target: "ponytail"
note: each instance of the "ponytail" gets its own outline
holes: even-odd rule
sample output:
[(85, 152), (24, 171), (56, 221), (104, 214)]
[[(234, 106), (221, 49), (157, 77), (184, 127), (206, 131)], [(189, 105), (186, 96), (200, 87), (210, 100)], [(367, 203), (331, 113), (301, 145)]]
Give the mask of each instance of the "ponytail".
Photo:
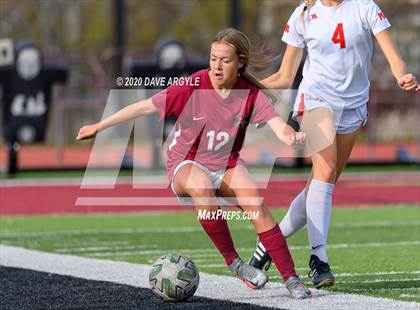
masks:
[(277, 95), (276, 97), (276, 92), (270, 89), (269, 89), (258, 80), (254, 75), (250, 73), (246, 70), (245, 70), (239, 74), (246, 81), (251, 84), (255, 86), (259, 89), (268, 97), (270, 101), (273, 105), (277, 103), (279, 100)]

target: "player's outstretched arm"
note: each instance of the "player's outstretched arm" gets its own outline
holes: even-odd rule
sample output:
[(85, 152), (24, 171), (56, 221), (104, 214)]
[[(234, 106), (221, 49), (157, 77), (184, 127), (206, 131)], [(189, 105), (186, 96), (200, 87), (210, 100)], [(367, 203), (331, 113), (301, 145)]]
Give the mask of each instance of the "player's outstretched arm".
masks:
[(267, 88), (274, 89), (287, 89), (291, 87), (295, 78), (298, 69), (301, 61), (302, 60), (303, 50), (302, 48), (295, 47), (288, 44), (284, 55), (282, 61), (279, 71), (275, 73), (267, 78), (261, 81)]
[(125, 107), (107, 118), (104, 119), (97, 123), (89, 125), (84, 126), (80, 129), (76, 139), (79, 140), (87, 139), (95, 137), (98, 132), (104, 129), (144, 115), (150, 114), (158, 110), (153, 105), (151, 97), (149, 98), (132, 104)]
[(407, 73), (405, 64), (401, 57), (395, 44), (390, 35), (389, 30), (386, 29), (376, 34), (375, 36), (390, 66), (392, 72), (400, 88), (406, 91), (420, 91), (420, 86), (417, 82), (416, 77), (411, 73)]
[(300, 131), (296, 132), (293, 128), (288, 125), (279, 117), (275, 117), (270, 120), (267, 123), (279, 139), (279, 140), (288, 145), (293, 147), (295, 146), (303, 143), (305, 139), (305, 133)]

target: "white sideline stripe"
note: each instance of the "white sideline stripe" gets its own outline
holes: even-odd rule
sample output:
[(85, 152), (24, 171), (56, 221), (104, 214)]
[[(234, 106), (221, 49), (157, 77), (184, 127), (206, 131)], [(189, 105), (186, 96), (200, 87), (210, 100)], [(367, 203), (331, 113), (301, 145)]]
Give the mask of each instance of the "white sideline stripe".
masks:
[[(162, 249), (152, 250), (138, 251), (110, 252), (102, 252), (86, 253), (82, 253), (90, 256), (99, 256), (97, 257), (106, 256), (123, 256), (138, 255), (142, 256), (149, 255), (160, 255), (163, 253), (168, 253), (172, 252), (183, 253), (188, 256), (190, 255), (194, 255), (194, 253), (206, 253), (213, 254), (217, 253), (215, 248), (208, 248), (204, 249)], [(251, 250), (251, 248), (236, 248), (237, 251)], [(61, 253), (66, 254), (70, 254), (74, 251), (69, 251), (69, 253), (63, 253), (61, 250)]]
[[(91, 234), (114, 233), (125, 233), (129, 234), (146, 233), (161, 234), (172, 233), (182, 233), (201, 232), (203, 228), (196, 226), (185, 226), (181, 227), (172, 227), (150, 228), (134, 228), (112, 229), (104, 229), (62, 230), (52, 231), (30, 232), (18, 232), (5, 229), (1, 231), (2, 236), (7, 237), (38, 236), (59, 235), (74, 235)], [(416, 226), (420, 224), (419, 220), (408, 220), (406, 221), (374, 221), (359, 223), (339, 223), (330, 225), (330, 228), (352, 228), (375, 227)], [(229, 225), (230, 230), (254, 230), (253, 226), (249, 225), (243, 226), (233, 225)]]
[(370, 288), (358, 289), (354, 288), (350, 289), (353, 291), (358, 291), (362, 292), (367, 291), (397, 291), (416, 290), (420, 290), (420, 287), (405, 287), (403, 288)]
[(405, 278), (403, 279), (384, 279), (366, 280), (354, 280), (342, 281), (338, 281), (335, 283), (342, 284), (363, 283), (373, 283), (392, 282), (405, 282), (416, 281), (420, 281), (420, 278)]
[(121, 246), (124, 245), (130, 246), (130, 242), (125, 240), (117, 241), (116, 241), (94, 240), (96, 241), (85, 242), (81, 242), (67, 243), (66, 241), (66, 248), (78, 248), (87, 247), (98, 246), (100, 245), (104, 247), (111, 248), (115, 247), (115, 245)]
[(338, 223), (331, 225), (330, 226), (330, 227), (337, 228), (355, 228), (376, 227), (385, 227), (406, 226), (418, 226), (420, 222), (419, 220), (403, 220), (401, 221), (372, 221), (353, 223)]
[[(399, 272), (392, 271), (390, 272), (386, 272), (364, 273), (342, 273), (334, 274), (336, 278), (345, 277), (370, 276), (369, 277), (375, 276), (400, 275), (416, 275), (420, 274), (420, 271), (416, 271), (406, 272), (403, 271)], [(414, 278), (400, 279), (396, 278), (398, 279), (386, 279), (368, 280), (336, 281), (336, 283), (367, 283), (384, 282), (413, 281), (420, 280), (419, 278)], [(280, 279), (280, 276), (274, 275), (275, 276), (270, 276), (271, 279)], [(300, 269), (306, 271), (304, 270), (308, 270), (305, 268), (296, 268), (296, 271)], [(334, 266), (334, 270), (338, 267)]]
[[(420, 245), (420, 240), (415, 240), (417, 241), (412, 241), (392, 242), (382, 242), (384, 243), (378, 242), (367, 243), (349, 244), (335, 244), (327, 245), (328, 248), (343, 248), (372, 247), (378, 247), (397, 246), (416, 245)], [(293, 248), (292, 246), (291, 249)]]
[(152, 245), (138, 245), (116, 246), (103, 246), (81, 247), (73, 247), (71, 250), (67, 249), (62, 249), (60, 248), (53, 251), (57, 253), (62, 253), (66, 254), (72, 252), (76, 252), (80, 253), (87, 252), (87, 253), (96, 251), (107, 250), (139, 250), (153, 248), (157, 248), (157, 245), (156, 245), (150, 244)]
[[(143, 256), (148, 255), (155, 254), (159, 254), (163, 252), (179, 252), (192, 255), (196, 253), (214, 253), (215, 249), (213, 248), (206, 248), (204, 249), (162, 249), (138, 251), (110, 252), (98, 252), (90, 253), (86, 252), (86, 254), (93, 256), (112, 256), (116, 255), (123, 256), (129, 256), (134, 254)], [(342, 244), (329, 244), (328, 248), (332, 249), (353, 248), (368, 247), (366, 248), (375, 247), (391, 247), (396, 246), (419, 245), (420, 241), (401, 241), (399, 242), (370, 243)], [(289, 246), (289, 250), (307, 250), (309, 246)], [(66, 252), (66, 249), (58, 249), (54, 251), (61, 253), (68, 254), (73, 252), (77, 252), (74, 247)], [(256, 248), (238, 248), (237, 251), (254, 251)]]
[(348, 273), (334, 274), (338, 277), (348, 277), (363, 276), (382, 275), (392, 275), (411, 274), (420, 274), (420, 270), (417, 270), (413, 271), (399, 271), (381, 272), (363, 273)]
[[(270, 283), (262, 290), (250, 290), (239, 280), (229, 276), (222, 276), (200, 273), (200, 285), (195, 295), (209, 298), (286, 309), (323, 309), (327, 310), (344, 309), (376, 310), (389, 309), (418, 309), (419, 304), (414, 302), (397, 301), (390, 299), (370, 297), (343, 293), (312, 290), (314, 297), (308, 300), (297, 300), (291, 299), (283, 284)], [(150, 267), (145, 265), (84, 258), (75, 256), (54, 254), (15, 247), (0, 245), (0, 265), (34, 270), (94, 280), (105, 281), (140, 287), (149, 288), (148, 277)]]
[[(142, 251), (130, 251), (120, 252), (116, 251), (112, 252), (92, 252), (86, 251), (86, 252), (75, 250), (70, 251), (62, 249), (60, 250), (52, 250), (52, 252), (62, 254), (78, 255), (95, 256), (111, 256), (120, 255), (121, 253), (128, 255), (126, 256), (133, 255), (144, 256)], [(194, 253), (193, 254), (194, 250), (185, 251), (179, 250), (157, 250), (152, 253), (153, 255), (156, 254), (170, 252), (177, 252), (175, 251), (181, 252), (190, 256), (194, 254), (194, 261), (199, 260), (202, 258), (207, 258), (212, 259), (215, 257), (223, 258), (215, 249), (211, 249), (207, 252), (198, 253)]]
[(400, 297), (403, 298), (420, 298), (420, 294), (400, 294)]

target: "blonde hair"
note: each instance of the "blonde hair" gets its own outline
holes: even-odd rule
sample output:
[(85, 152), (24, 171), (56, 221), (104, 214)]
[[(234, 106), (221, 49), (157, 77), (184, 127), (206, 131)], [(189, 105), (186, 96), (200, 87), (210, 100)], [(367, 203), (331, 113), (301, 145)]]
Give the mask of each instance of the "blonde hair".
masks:
[(305, 13), (308, 9), (310, 7), (314, 4), (316, 0), (306, 0), (304, 6), (303, 11), (302, 11), (300, 16), (303, 17)]
[(251, 58), (251, 43), (249, 39), (245, 34), (238, 30), (233, 28), (228, 28), (221, 31), (216, 35), (212, 41), (212, 43), (226, 43), (234, 47), (239, 58), (244, 64), (238, 71), (239, 74), (244, 80), (260, 89), (265, 90), (264, 93), (268, 96), (272, 103), (276, 103), (277, 99), (273, 91), (268, 90), (254, 75), (247, 71), (247, 67), (251, 64), (255, 67), (260, 68), (267, 67), (270, 62), (267, 59), (267, 57), (261, 54), (253, 54)]

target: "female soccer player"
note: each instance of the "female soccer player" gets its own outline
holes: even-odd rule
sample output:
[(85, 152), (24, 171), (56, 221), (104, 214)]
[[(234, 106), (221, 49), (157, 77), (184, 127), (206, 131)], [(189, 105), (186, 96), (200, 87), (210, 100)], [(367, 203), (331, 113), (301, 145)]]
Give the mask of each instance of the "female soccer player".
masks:
[[(171, 116), (177, 117), (173, 138), (168, 148), (167, 170), (173, 191), (180, 198), (190, 197), (199, 213), (204, 210), (213, 214), (220, 208), (216, 197), (234, 198), (234, 202), (244, 211), (259, 211), (259, 217), (252, 221), (258, 235), (279, 270), (292, 297), (302, 299), (310, 297), (311, 293), (300, 281), (295, 271), (293, 261), (284, 238), (276, 222), (267, 208), (261, 203), (258, 191), (239, 155), (249, 123), (265, 122), (269, 125), (280, 140), (290, 145), (302, 143), (304, 136), (303, 132), (285, 131), (285, 122), (277, 115), (268, 99), (258, 90), (263, 86), (246, 71), (250, 58), (250, 42), (244, 34), (234, 29), (228, 29), (219, 33), (212, 42), (210, 54), (210, 68), (191, 75), (193, 81), (199, 80), (199, 86), (188, 86), (173, 85), (148, 99), (129, 105), (111, 116), (95, 124), (81, 127), (77, 139), (91, 138), (104, 129), (122, 122), (158, 111), (163, 120)], [(210, 219), (199, 219), (202, 227), (224, 258), (230, 270), (251, 288), (262, 288), (268, 279), (265, 272), (250, 266), (242, 261), (235, 249), (226, 219), (218, 217)]]
[[(309, 263), (310, 270), (309, 274), (316, 288), (331, 286), (336, 282), (329, 265), (326, 249), (334, 185), (346, 165), (354, 144), (357, 134), (367, 121), (367, 106), (370, 84), (368, 77), (373, 47), (372, 40), (373, 32), (388, 62), (398, 85), (402, 90), (419, 92), (420, 88), (414, 75), (408, 72), (387, 29), (391, 26), (386, 17), (373, 0), (307, 0), (294, 11), (286, 26), (282, 39), (287, 45), (282, 64), (278, 72), (261, 81), (266, 87), (274, 89), (282, 89), (291, 87), (305, 47), (308, 53), (303, 72), (303, 79), (299, 87), (298, 94), (294, 109), (294, 116), (302, 125), (322, 119), (325, 122), (306, 131), (308, 143), (321, 137), (328, 126), (333, 129), (331, 143), (319, 149), (312, 156), (312, 172), (305, 189), (296, 196), (280, 224), (281, 231), (287, 239), (306, 224), (312, 253)], [(268, 263), (267, 270), (271, 259), (260, 242), (249, 264), (261, 269)], [(329, 114), (331, 118), (324, 118)]]

